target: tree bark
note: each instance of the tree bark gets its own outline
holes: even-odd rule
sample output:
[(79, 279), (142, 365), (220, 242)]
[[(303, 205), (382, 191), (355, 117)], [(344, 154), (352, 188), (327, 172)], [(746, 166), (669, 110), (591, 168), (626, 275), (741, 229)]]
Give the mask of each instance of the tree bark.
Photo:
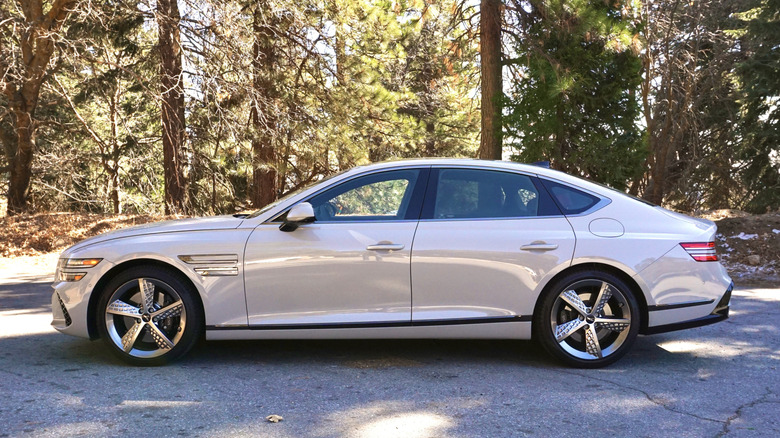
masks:
[(118, 80), (114, 91), (109, 97), (110, 120), (111, 126), (111, 154), (112, 164), (108, 165), (107, 160), (103, 160), (109, 177), (109, 195), (112, 205), (112, 210), (114, 214), (119, 214), (121, 211), (119, 189), (120, 191), (119, 176), (119, 159), (120, 155), (119, 150), (118, 127), (117, 127), (119, 95), (120, 95), (120, 85)]
[[(17, 137), (15, 154), (10, 157), (10, 170), (7, 212), (9, 216), (26, 212), (28, 208), (28, 202), (32, 169), (32, 160), (34, 144), (34, 111), (28, 111), (26, 105), (14, 110), (16, 124), (15, 129)], [(34, 100), (37, 101), (37, 92)]]
[[(6, 74), (0, 81), (0, 86), (7, 97), (13, 118), (16, 148), (8, 156), (10, 174), (9, 181), (7, 212), (9, 216), (25, 212), (29, 209), (28, 203), (32, 170), (32, 162), (35, 144), (35, 111), (38, 104), (40, 89), (45, 78), (48, 65), (55, 48), (54, 41), (63, 23), (71, 12), (76, 0), (54, 0), (46, 14), (43, 13), (43, 0), (20, 0), (18, 3), (24, 15), (25, 25), (16, 27), (22, 64), (13, 66), (5, 64), (14, 60), (8, 59), (0, 60), (0, 67)], [(7, 74), (13, 71), (19, 74)]]
[(503, 93), (502, 86), (501, 45), (501, 0), (482, 0), (480, 10), (480, 46), (481, 68), (481, 140), (477, 158), (501, 160), (502, 156), (502, 135), (501, 116), (502, 112), (501, 99)]
[(253, 80), (254, 102), (251, 113), (251, 120), (255, 131), (252, 140), (253, 162), (253, 179), (251, 200), (254, 206), (259, 208), (275, 200), (277, 190), (276, 186), (277, 174), (274, 141), (277, 121), (272, 107), (272, 103), (275, 97), (273, 75), (277, 62), (274, 41), (275, 37), (272, 25), (272, 13), (267, 2), (261, 1), (256, 4), (253, 19), (254, 42), (253, 47)]
[(177, 0), (157, 0), (157, 18), (159, 30), (159, 45), (161, 61), (160, 70), (162, 107), (161, 114), (165, 193), (165, 214), (187, 214), (189, 204), (188, 199), (187, 182), (184, 173), (185, 113), (181, 44), (179, 26), (180, 16)]
[(435, 129), (435, 123), (430, 120), (425, 122), (426, 133), (425, 148), (425, 157), (435, 157), (437, 154), (436, 146)]

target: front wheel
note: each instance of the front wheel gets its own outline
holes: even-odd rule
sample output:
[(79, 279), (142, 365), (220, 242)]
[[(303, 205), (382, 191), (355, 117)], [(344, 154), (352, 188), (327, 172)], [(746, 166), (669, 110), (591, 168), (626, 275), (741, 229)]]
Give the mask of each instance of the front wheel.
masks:
[(568, 365), (583, 368), (596, 368), (606, 366), (616, 361), (630, 349), (639, 331), (640, 319), (639, 306), (628, 285), (617, 277), (606, 272), (594, 271), (583, 271), (574, 273), (556, 281), (542, 298), (541, 305), (534, 317), (534, 326), (535, 336), (549, 353)]
[(104, 290), (99, 302), (97, 318), (100, 335), (115, 354), (125, 361), (135, 365), (161, 365), (184, 355), (195, 345), (203, 330), (203, 318), (201, 308), (195, 297), (195, 293), (182, 276), (174, 271), (154, 266), (139, 266), (124, 271), (111, 280)]

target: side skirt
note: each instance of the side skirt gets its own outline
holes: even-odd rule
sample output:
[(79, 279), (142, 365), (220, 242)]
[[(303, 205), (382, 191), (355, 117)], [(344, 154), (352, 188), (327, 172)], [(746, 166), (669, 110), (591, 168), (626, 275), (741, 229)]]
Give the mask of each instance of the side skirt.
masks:
[(262, 325), (235, 327), (207, 327), (206, 340), (263, 339), (428, 339), (433, 338), (448, 339), (531, 339), (531, 321), (530, 317), (488, 318), (456, 320), (377, 323), (331, 324)]

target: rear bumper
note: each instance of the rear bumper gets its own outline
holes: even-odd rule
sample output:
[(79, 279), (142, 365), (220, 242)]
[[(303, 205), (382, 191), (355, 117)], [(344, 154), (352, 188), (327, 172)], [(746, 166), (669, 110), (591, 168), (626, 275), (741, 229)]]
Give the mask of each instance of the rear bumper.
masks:
[(716, 323), (727, 319), (729, 315), (731, 294), (734, 286), (732, 282), (727, 289), (712, 312), (712, 313), (706, 316), (676, 323), (644, 328), (639, 332), (646, 335), (662, 333), (692, 328), (704, 326)]

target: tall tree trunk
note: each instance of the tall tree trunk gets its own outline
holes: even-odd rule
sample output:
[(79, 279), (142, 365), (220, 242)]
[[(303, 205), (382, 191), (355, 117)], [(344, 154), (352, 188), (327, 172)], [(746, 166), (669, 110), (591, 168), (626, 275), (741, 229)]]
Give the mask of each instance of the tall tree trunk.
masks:
[(481, 0), (480, 19), (480, 46), (481, 68), (481, 140), (478, 152), (478, 157), (484, 159), (495, 159), (500, 160), (502, 156), (501, 108), (502, 84), (501, 45), (501, 0)]
[(425, 122), (426, 133), (425, 148), (425, 157), (435, 157), (437, 154), (436, 148), (435, 127), (435, 123), (430, 120)]
[(253, 205), (259, 208), (273, 201), (276, 197), (276, 185), (277, 175), (274, 144), (276, 127), (275, 112), (271, 104), (275, 97), (273, 75), (277, 63), (274, 45), (275, 40), (271, 8), (266, 1), (260, 1), (255, 6), (253, 26), (254, 35), (253, 54), (253, 80), (254, 102), (251, 113), (251, 118), (255, 131), (252, 141), (253, 161), (253, 170), (252, 201)]
[(565, 130), (566, 122), (564, 119), (564, 107), (563, 96), (560, 95), (556, 107), (556, 121), (557, 131), (555, 135), (555, 151), (551, 161), (551, 167), (556, 170), (563, 171), (567, 171), (567, 165), (568, 151), (567, 144), (569, 140), (567, 137)]
[(161, 61), (160, 68), (162, 106), (161, 116), (165, 189), (165, 214), (186, 214), (188, 210), (187, 184), (184, 173), (183, 153), (185, 137), (185, 112), (183, 84), (181, 43), (179, 28), (180, 16), (177, 0), (158, 0), (157, 7), (157, 18), (159, 29), (159, 44)]
[[(16, 126), (16, 150), (14, 155), (10, 157), (10, 171), (7, 212), (9, 216), (27, 211), (32, 169), (32, 160), (34, 144), (34, 130), (33, 111), (26, 111), (24, 106), (14, 111)], [(37, 101), (37, 92), (34, 100)]]
[[(110, 121), (111, 128), (110, 137), (111, 155), (111, 164), (105, 166), (109, 176), (109, 195), (112, 205), (112, 210), (114, 214), (119, 214), (121, 211), (119, 189), (120, 191), (119, 180), (119, 168), (120, 149), (118, 135), (118, 107), (120, 92), (120, 84), (118, 80), (113, 93), (109, 97)], [(108, 164), (105, 159), (104, 164)]]
[[(48, 12), (43, 14), (43, 0), (21, 0), (17, 2), (24, 14), (25, 26), (17, 26), (21, 65), (12, 66), (7, 64), (14, 59), (0, 59), (0, 68), (7, 74), (0, 80), (2, 91), (8, 99), (10, 109), (13, 114), (15, 141), (15, 149), (8, 156), (10, 174), (9, 181), (7, 212), (9, 216), (25, 212), (28, 210), (33, 153), (35, 144), (35, 112), (39, 98), (39, 94), (49, 62), (54, 51), (54, 39), (73, 8), (76, 0), (56, 0), (52, 2)], [(9, 75), (10, 70), (21, 72), (18, 76)]]

